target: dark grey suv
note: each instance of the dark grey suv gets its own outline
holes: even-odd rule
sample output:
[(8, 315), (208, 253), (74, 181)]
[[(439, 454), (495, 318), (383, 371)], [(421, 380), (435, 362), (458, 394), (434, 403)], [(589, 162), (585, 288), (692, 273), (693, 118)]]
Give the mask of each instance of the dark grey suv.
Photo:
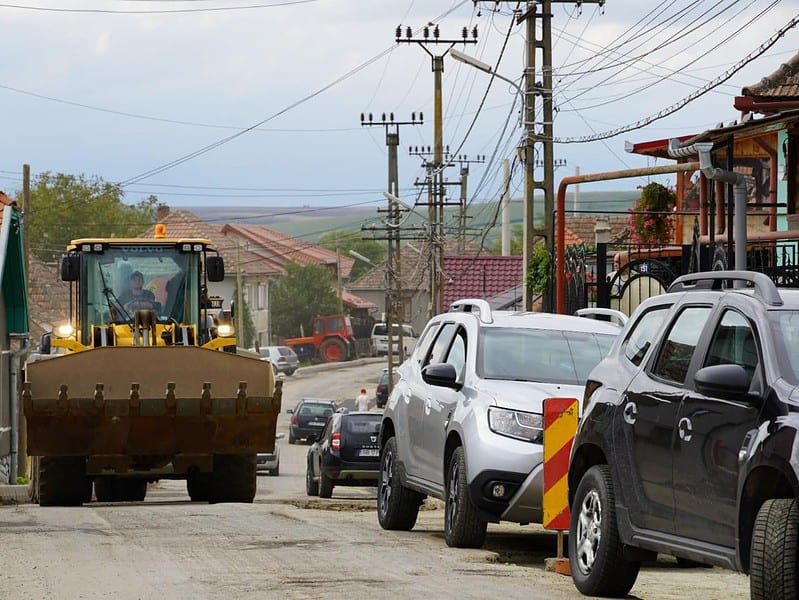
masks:
[(605, 359), (589, 375), (583, 403), (584, 411), (573, 446), (568, 476), (571, 513), (569, 548), (572, 576), (577, 588), (586, 595), (625, 596), (635, 583), (641, 561), (666, 553), (688, 560), (750, 573), (751, 598), (795, 598), (799, 589), (799, 501), (799, 290), (780, 290), (762, 273), (734, 272), (697, 273), (678, 278), (666, 294), (646, 300), (637, 309)]

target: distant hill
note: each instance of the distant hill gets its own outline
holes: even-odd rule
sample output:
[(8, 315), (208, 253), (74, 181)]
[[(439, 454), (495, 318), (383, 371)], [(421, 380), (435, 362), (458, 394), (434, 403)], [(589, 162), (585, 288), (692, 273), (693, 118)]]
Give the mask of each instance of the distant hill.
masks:
[[(262, 225), (291, 236), (315, 242), (321, 234), (336, 230), (360, 230), (365, 227), (364, 237), (381, 237), (383, 213), (379, 213), (375, 206), (363, 207), (254, 207), (188, 206), (175, 208), (188, 210), (207, 222), (216, 224), (241, 223)], [(588, 192), (581, 190), (579, 194), (579, 214), (625, 214), (640, 194), (637, 190)], [(486, 234), (487, 241), (492, 242), (499, 230), (500, 220), (496, 203), (476, 203), (469, 206), (467, 224), (472, 238), (485, 232), (486, 227), (491, 228)], [(523, 202), (515, 198), (511, 203), (511, 224), (523, 222)], [(419, 207), (418, 214), (410, 213), (403, 226), (421, 225), (425, 219), (427, 207)], [(445, 207), (445, 221), (448, 229), (455, 228), (457, 223), (457, 207)], [(567, 195), (566, 207), (570, 215), (574, 209), (574, 193)], [(537, 208), (542, 204), (542, 200), (537, 203)]]

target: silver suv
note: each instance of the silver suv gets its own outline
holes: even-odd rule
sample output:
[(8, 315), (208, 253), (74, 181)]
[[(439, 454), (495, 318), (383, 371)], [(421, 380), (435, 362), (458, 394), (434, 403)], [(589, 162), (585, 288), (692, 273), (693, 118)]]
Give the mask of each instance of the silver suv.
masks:
[(541, 313), (492, 311), (485, 300), (458, 300), (448, 312), (433, 317), (424, 329), (412, 356), (397, 369), (399, 376), (385, 408), (380, 435), (381, 468), (378, 491), (378, 518), (383, 529), (410, 530), (416, 522), (419, 508), (426, 495), (446, 501), (444, 536), (449, 547), (481, 547), (488, 523), (503, 520), (525, 524), (542, 521), (543, 457), (543, 400), (549, 397), (571, 397), (582, 399), (587, 376), (611, 346), (621, 328), (610, 322), (579, 317)]

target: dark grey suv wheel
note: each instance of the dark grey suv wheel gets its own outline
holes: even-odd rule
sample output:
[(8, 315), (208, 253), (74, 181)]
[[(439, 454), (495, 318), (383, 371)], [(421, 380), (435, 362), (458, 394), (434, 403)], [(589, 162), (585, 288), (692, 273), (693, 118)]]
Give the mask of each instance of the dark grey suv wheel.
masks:
[(753, 532), (750, 568), (750, 593), (752, 600), (778, 600), (796, 598), (799, 591), (799, 569), (797, 565), (797, 552), (799, 552), (799, 503), (794, 498), (779, 498), (765, 501), (758, 512)]
[(417, 520), (419, 508), (424, 497), (417, 493), (402, 486), (398, 475), (397, 452), (396, 438), (391, 437), (386, 443), (382, 452), (378, 485), (377, 506), (378, 517), (381, 527), (388, 530), (411, 530)]
[(615, 510), (615, 499), (610, 471), (608, 465), (596, 465), (587, 471), (578, 485), (571, 508), (571, 518), (568, 542), (572, 578), (577, 589), (585, 595), (620, 597), (625, 596), (635, 583), (641, 563), (626, 560), (623, 555), (623, 547), (618, 534)]

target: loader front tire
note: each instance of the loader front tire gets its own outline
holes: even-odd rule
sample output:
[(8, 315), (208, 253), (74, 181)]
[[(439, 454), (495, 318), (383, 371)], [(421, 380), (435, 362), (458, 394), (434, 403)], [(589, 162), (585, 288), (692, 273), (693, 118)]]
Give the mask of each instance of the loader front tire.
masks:
[(257, 476), (256, 455), (252, 454), (245, 455), (215, 455), (209, 502), (214, 503), (252, 503), (255, 497)]
[(192, 473), (187, 476), (187, 491), (192, 501), (199, 502), (208, 502), (211, 497), (211, 480), (212, 474), (208, 473)]
[(92, 481), (86, 476), (86, 459), (82, 457), (41, 457), (39, 463), (39, 506), (79, 506), (91, 500)]

